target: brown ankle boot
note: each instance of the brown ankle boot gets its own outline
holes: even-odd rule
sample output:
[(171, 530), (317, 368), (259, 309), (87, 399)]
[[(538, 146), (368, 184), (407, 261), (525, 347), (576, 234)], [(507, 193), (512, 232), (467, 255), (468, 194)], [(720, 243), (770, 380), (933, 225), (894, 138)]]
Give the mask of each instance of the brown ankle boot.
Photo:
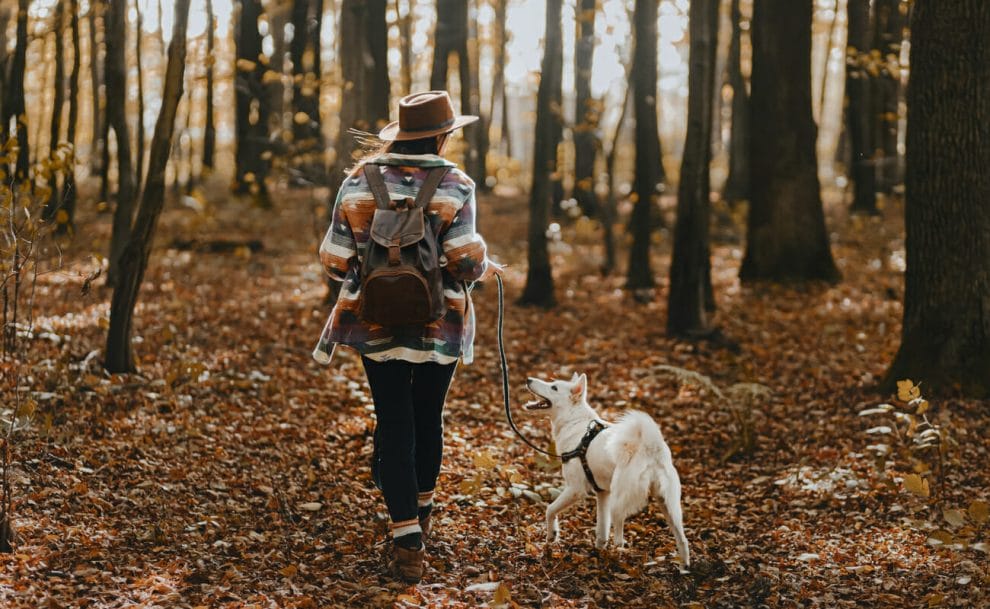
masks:
[(425, 569), (425, 546), (421, 546), (419, 550), (412, 550), (396, 545), (393, 548), (393, 557), (390, 566), (395, 576), (407, 583), (415, 584), (420, 582), (423, 576)]
[(421, 528), (421, 533), (423, 541), (426, 542), (429, 538), (431, 530), (431, 521), (432, 511), (425, 516), (419, 519), (419, 523)]

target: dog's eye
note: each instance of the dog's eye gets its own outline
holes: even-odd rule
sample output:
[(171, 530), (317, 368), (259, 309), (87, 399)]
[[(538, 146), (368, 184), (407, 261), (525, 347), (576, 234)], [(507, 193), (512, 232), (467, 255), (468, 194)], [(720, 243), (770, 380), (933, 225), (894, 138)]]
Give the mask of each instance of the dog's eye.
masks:
[(558, 389), (558, 388), (556, 384), (552, 384), (554, 385), (551, 385), (551, 389), (556, 392)]

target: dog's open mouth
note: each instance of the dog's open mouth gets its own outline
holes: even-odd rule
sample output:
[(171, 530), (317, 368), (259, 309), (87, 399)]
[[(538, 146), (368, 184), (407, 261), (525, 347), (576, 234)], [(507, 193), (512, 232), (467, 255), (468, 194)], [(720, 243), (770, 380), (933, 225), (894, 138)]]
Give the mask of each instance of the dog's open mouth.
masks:
[(523, 409), (529, 411), (549, 409), (552, 405), (550, 400), (538, 394), (531, 388), (527, 386), (527, 389), (533, 394), (536, 399), (530, 401), (523, 405)]

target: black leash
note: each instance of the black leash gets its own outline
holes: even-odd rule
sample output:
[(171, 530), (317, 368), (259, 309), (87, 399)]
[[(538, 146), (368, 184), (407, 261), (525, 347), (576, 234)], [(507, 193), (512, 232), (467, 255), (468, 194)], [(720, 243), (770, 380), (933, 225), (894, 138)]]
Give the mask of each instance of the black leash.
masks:
[(505, 412), (508, 421), (511, 428), (525, 444), (540, 453), (552, 458), (561, 458), (561, 456), (538, 447), (525, 436), (518, 428), (513, 419), (510, 406), (508, 370), (503, 337), (504, 303), (503, 282), (501, 277), (497, 272), (495, 276), (498, 290), (498, 305), (497, 336), (502, 375), (502, 388)]

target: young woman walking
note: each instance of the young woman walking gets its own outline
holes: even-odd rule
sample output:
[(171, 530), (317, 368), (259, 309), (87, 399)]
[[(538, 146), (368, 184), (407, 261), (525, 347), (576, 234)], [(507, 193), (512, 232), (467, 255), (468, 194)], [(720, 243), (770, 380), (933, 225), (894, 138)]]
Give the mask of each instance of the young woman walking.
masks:
[[(401, 98), (398, 119), (379, 132), (383, 146), (357, 164), (345, 179), (335, 201), (330, 227), (320, 249), (321, 262), (331, 277), (344, 283), (314, 354), (316, 361), (330, 363), (336, 345), (348, 346), (360, 354), (371, 391), (377, 422), (374, 436), (373, 479), (382, 492), (390, 516), (393, 539), (391, 570), (403, 581), (417, 583), (425, 570), (425, 543), (430, 533), (434, 491), (441, 466), (444, 403), (458, 360), (468, 364), (473, 359), (474, 315), (470, 297), (471, 284), (501, 271), (487, 258), (485, 242), (475, 230), (476, 203), (473, 180), (442, 156), (450, 133), (478, 119), (472, 115), (456, 116), (447, 91), (430, 91)], [(420, 324), (393, 326), (369, 322), (362, 306), (363, 272), (374, 215), (385, 206), (414, 209), (421, 189), (436, 189), (422, 205), (430, 238), (435, 238), (442, 277), (443, 312), (438, 319)], [(403, 307), (400, 295), (394, 306)]]

